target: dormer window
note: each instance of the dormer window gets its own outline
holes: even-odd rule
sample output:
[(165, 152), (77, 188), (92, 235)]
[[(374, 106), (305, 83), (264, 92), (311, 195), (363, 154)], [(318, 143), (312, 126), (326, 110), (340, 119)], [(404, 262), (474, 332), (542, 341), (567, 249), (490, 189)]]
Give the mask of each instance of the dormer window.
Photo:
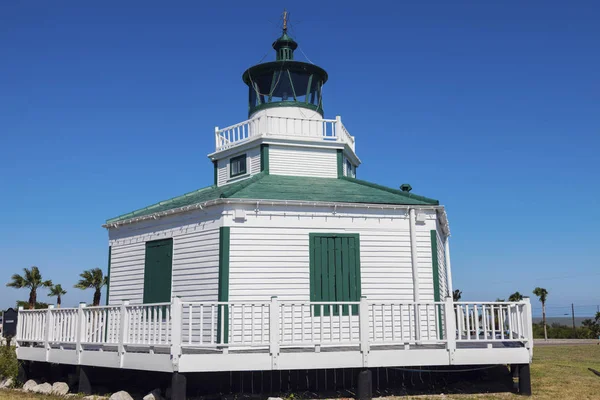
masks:
[(246, 154), (242, 154), (242, 155), (234, 157), (230, 159), (230, 177), (234, 177), (246, 174), (247, 172), (247, 159)]

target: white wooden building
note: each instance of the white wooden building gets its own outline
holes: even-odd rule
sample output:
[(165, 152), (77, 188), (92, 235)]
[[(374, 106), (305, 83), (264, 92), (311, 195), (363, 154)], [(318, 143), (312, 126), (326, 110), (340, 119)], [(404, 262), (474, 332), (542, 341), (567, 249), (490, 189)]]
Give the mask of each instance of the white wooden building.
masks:
[(358, 179), (361, 162), (357, 154), (358, 144), (339, 118), (325, 119), (321, 91), (328, 74), (318, 66), (293, 60), (297, 43), (285, 32), (273, 45), (277, 60), (250, 67), (242, 76), (249, 89), (249, 119), (215, 132), (215, 151), (209, 155), (214, 165), (213, 185), (107, 220), (105, 226), (110, 237), (108, 306), (22, 312), (17, 340), (19, 359), (181, 373), (208, 371), (376, 367), (426, 365), (521, 364), (526, 374), (532, 354), (531, 308), (528, 300), (516, 303), (454, 303), (451, 297), (452, 287), (448, 221), (444, 207), (436, 200), (413, 194), (408, 184), (397, 190)]

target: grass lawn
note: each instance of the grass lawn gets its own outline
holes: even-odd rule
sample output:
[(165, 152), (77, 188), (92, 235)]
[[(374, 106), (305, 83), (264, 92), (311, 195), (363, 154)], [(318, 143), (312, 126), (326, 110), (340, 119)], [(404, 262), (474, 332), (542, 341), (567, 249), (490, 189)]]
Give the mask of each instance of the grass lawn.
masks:
[[(600, 371), (600, 345), (562, 345), (560, 346), (540, 346), (535, 348), (532, 372), (533, 399), (550, 399), (554, 400), (567, 399), (600, 399), (600, 378), (587, 369), (592, 368)], [(501, 393), (466, 395), (455, 394), (449, 395), (398, 397), (388, 397), (387, 399), (470, 399), (523, 399), (524, 397), (505, 392)], [(59, 397), (39, 395), (14, 391), (0, 390), (0, 400), (65, 400)], [(477, 391), (486, 391), (485, 385), (481, 389), (478, 384)]]
[[(531, 370), (533, 399), (550, 399), (554, 400), (571, 399), (600, 399), (600, 378), (587, 369), (592, 368), (600, 371), (600, 345), (562, 345), (560, 346), (539, 346), (534, 348), (534, 359)], [(493, 394), (467, 395), (425, 396), (402, 397), (401, 399), (438, 399), (442, 398), (455, 399), (523, 399), (524, 397), (508, 393), (495, 393)]]

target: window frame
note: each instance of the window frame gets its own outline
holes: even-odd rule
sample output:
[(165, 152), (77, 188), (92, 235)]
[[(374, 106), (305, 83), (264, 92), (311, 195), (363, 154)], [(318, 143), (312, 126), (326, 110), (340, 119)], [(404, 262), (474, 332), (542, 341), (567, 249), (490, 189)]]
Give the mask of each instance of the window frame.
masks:
[[(247, 154), (245, 153), (240, 155), (230, 158), (229, 163), (229, 174), (230, 178), (238, 177), (244, 175), (248, 174), (247, 161)], [(244, 160), (243, 161), (244, 170), (240, 172), (234, 174), (233, 169), (233, 167), (234, 163), (240, 161), (240, 160)]]
[(348, 177), (355, 178), (355, 172), (353, 164), (351, 163), (349, 159), (346, 158), (346, 176)]

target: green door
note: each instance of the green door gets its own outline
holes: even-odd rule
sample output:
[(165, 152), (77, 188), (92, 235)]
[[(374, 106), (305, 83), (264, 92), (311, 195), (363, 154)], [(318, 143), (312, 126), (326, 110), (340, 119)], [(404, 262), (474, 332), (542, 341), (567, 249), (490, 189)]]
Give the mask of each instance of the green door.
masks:
[[(359, 238), (359, 234), (325, 234), (315, 233), (310, 235), (310, 298), (312, 302), (360, 301), (361, 292)], [(321, 312), (320, 306), (315, 306), (315, 315), (319, 316)], [(358, 314), (358, 306), (352, 306), (352, 314)], [(330, 308), (323, 306), (324, 314), (329, 315)], [(343, 315), (348, 315), (348, 308), (346, 305), (343, 309)], [(334, 314), (339, 314), (337, 307), (333, 309)]]
[(165, 239), (146, 242), (144, 278), (144, 284), (143, 303), (150, 303), (171, 302), (171, 297), (173, 239)]

